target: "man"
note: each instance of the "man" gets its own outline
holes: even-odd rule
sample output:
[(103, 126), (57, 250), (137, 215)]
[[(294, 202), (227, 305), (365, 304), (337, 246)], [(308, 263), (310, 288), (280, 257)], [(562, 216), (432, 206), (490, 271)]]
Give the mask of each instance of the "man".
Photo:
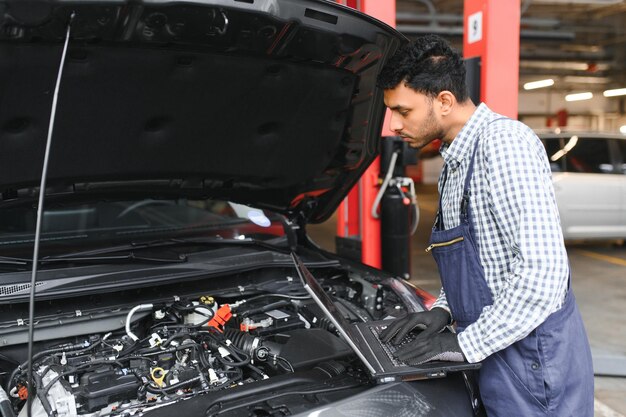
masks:
[[(384, 90), (385, 105), (391, 110), (391, 129), (414, 148), (421, 148), (436, 139), (442, 139), (441, 153), (445, 162), (439, 183), (440, 205), (429, 248), (438, 264), (443, 288), (431, 311), (410, 314), (393, 322), (381, 336), (385, 340), (398, 344), (407, 333), (417, 328), (423, 330), (413, 342), (397, 350), (397, 358), (413, 364), (439, 360), (482, 362), (478, 380), (482, 399), (489, 416), (518, 416), (591, 417), (593, 413), (593, 373), (588, 341), (570, 286), (570, 273), (545, 148), (531, 129), (519, 122), (494, 113), (484, 103), (476, 107), (468, 97), (462, 58), (437, 36), (425, 36), (399, 50), (379, 74), (378, 83)], [(441, 331), (454, 321), (457, 326), (457, 334)]]

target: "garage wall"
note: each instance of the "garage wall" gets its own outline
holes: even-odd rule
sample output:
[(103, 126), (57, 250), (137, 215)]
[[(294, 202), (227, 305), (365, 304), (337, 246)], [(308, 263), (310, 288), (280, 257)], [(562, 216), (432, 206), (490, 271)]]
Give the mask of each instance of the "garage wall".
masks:
[[(568, 92), (554, 91), (547, 89), (543, 89), (531, 92), (519, 92), (519, 119), (534, 129), (546, 128), (546, 114), (555, 115), (559, 110), (566, 109), (569, 115), (567, 127), (573, 129), (606, 131), (611, 132), (618, 132), (620, 126), (626, 124), (626, 116), (624, 112), (624, 97), (606, 98), (599, 92), (594, 92), (594, 97), (589, 100), (570, 102), (566, 102), (564, 98)], [(552, 126), (556, 126), (555, 120)]]

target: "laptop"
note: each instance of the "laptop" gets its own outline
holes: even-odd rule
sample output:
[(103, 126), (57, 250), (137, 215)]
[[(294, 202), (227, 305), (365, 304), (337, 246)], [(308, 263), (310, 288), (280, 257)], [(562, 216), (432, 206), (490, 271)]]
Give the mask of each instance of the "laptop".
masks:
[(480, 363), (433, 361), (418, 365), (407, 365), (393, 356), (394, 352), (405, 344), (411, 342), (416, 335), (412, 332), (397, 346), (380, 341), (379, 335), (391, 321), (386, 320), (352, 323), (347, 320), (340, 310), (297, 256), (292, 252), (292, 257), (300, 278), (306, 290), (328, 318), (334, 325), (339, 333), (367, 368), (374, 380), (378, 383), (385, 383), (436, 378), (444, 377), (450, 372), (480, 369)]

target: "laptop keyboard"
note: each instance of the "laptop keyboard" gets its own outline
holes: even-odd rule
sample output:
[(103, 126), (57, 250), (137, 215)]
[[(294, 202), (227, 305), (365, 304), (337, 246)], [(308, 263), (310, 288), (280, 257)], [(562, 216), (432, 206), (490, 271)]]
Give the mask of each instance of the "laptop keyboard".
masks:
[(406, 366), (406, 363), (397, 359), (394, 355), (395, 352), (407, 344), (412, 342), (416, 338), (416, 333), (410, 332), (406, 335), (398, 345), (394, 345), (391, 343), (386, 343), (380, 340), (380, 334), (388, 327), (382, 324), (380, 325), (368, 326), (370, 330), (374, 335), (376, 339), (394, 366)]

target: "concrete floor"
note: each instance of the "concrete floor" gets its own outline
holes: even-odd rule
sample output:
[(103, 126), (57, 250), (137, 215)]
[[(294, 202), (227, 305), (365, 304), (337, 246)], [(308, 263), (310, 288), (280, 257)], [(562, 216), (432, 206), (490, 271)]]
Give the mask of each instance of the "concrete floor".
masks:
[[(594, 356), (596, 412), (595, 417), (626, 417), (626, 377), (599, 376), (599, 372), (611, 375), (618, 373), (626, 374), (626, 245), (622, 242), (566, 242), (570, 259), (574, 292), (585, 323)], [(439, 294), (440, 284), (436, 265), (431, 255), (424, 252), (437, 207), (437, 191), (435, 186), (418, 186), (417, 192), (420, 209), (420, 222), (417, 231), (412, 240), (412, 266), (411, 281), (434, 294)], [(308, 232), (319, 245), (330, 251), (335, 251), (334, 237), (336, 232), (336, 221), (334, 217), (322, 224), (309, 226)]]

